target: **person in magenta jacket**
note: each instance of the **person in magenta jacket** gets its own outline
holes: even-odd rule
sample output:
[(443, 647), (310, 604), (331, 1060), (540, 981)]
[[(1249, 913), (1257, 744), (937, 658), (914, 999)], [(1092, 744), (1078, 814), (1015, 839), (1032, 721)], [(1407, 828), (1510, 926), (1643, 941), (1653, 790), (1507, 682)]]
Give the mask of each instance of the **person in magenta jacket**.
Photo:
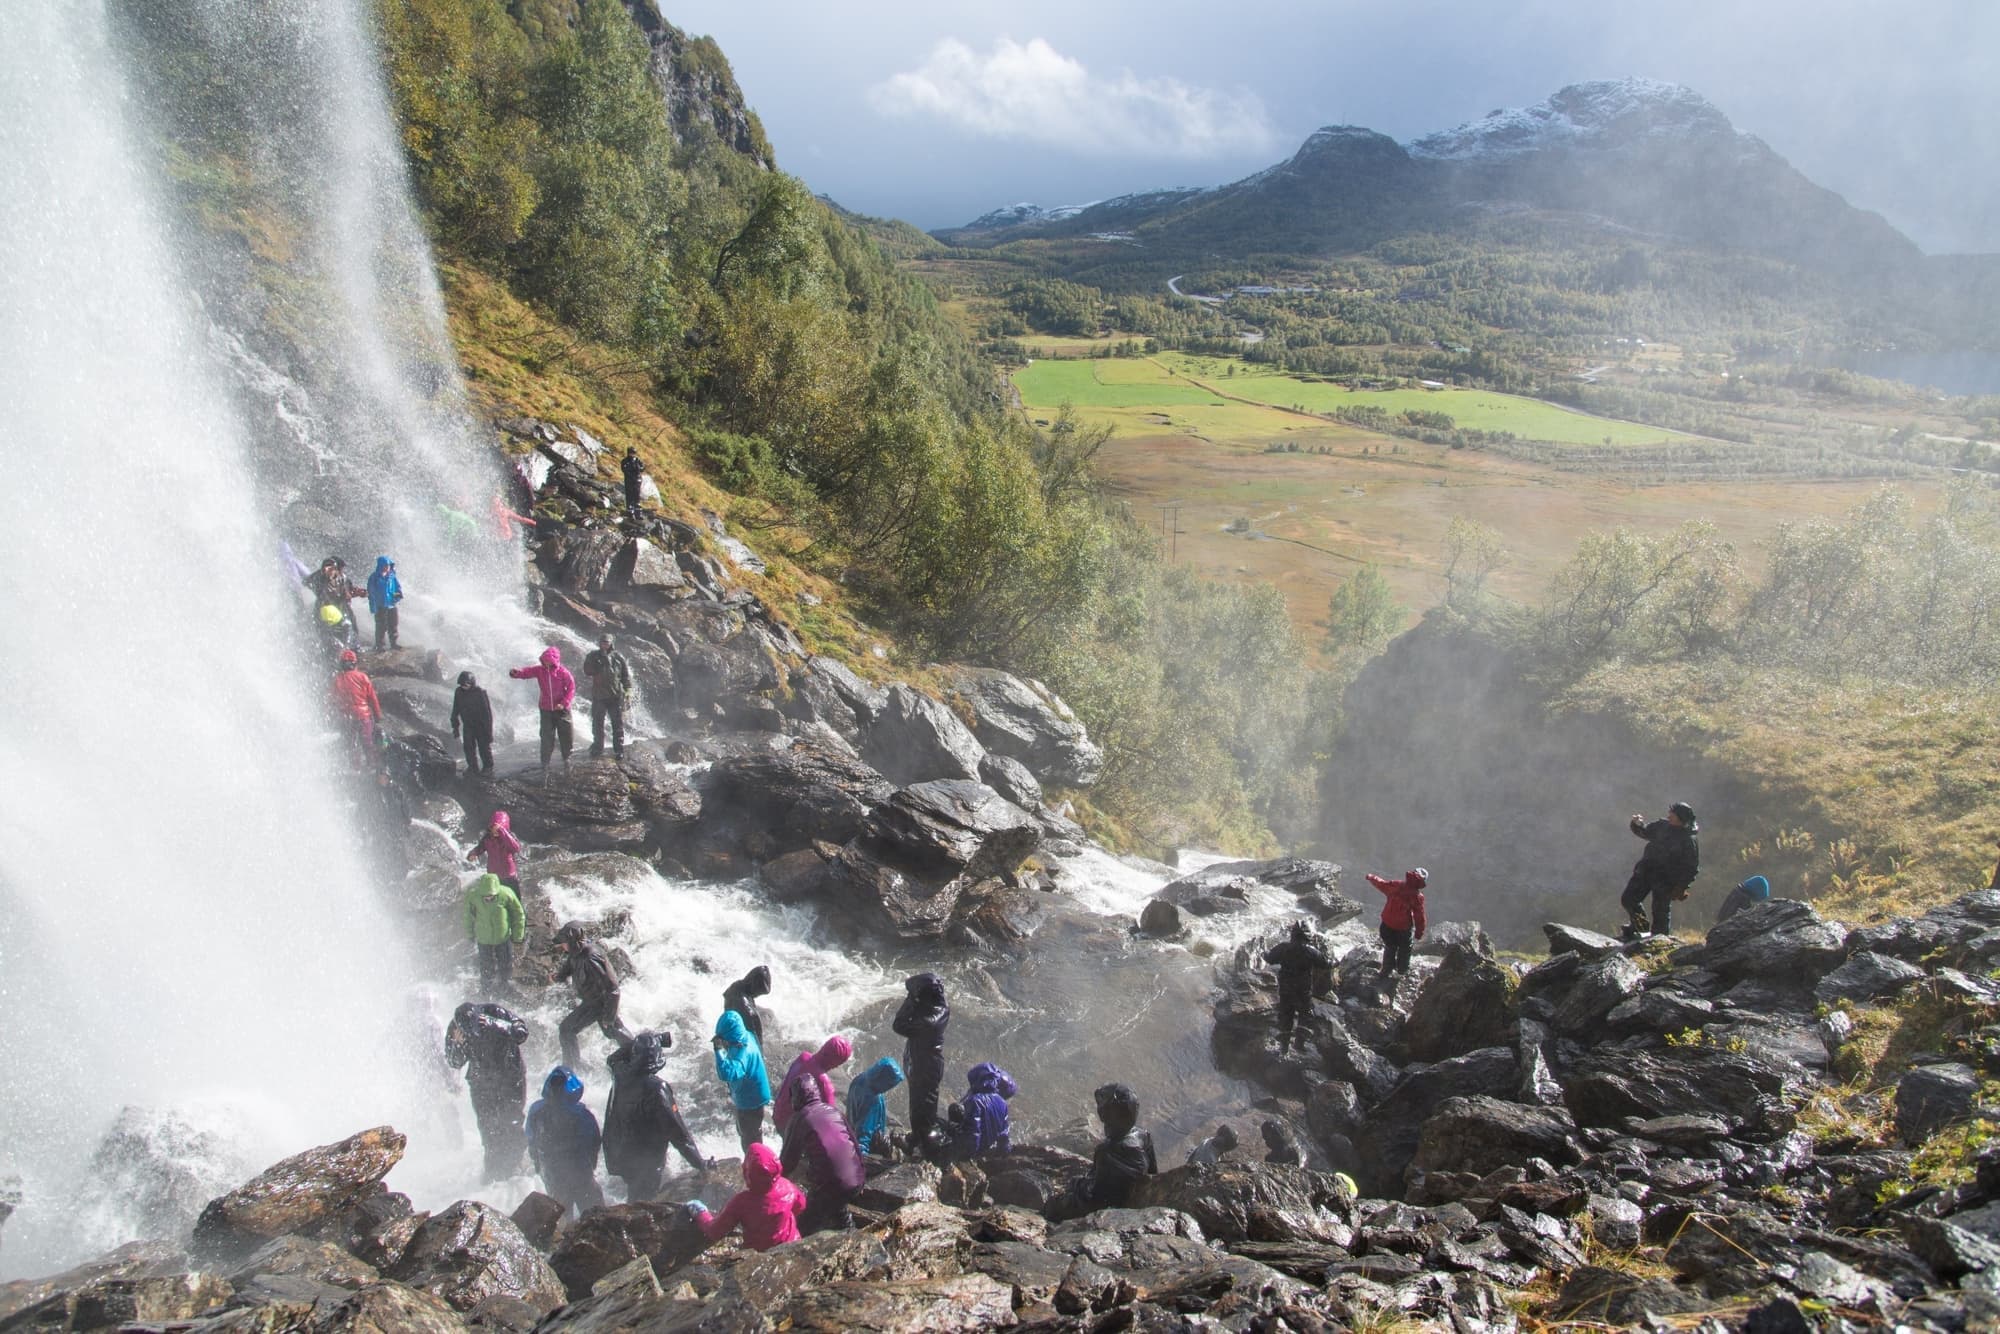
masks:
[(518, 870), (518, 858), (523, 846), (512, 832), (509, 813), (497, 810), (492, 814), (489, 824), (478, 843), (466, 853), (466, 861), (475, 860), (483, 854), (486, 861), (486, 869), (518, 894), (521, 888)]
[(746, 1151), (742, 1169), (747, 1188), (733, 1196), (720, 1215), (712, 1214), (700, 1200), (689, 1201), (685, 1208), (710, 1242), (719, 1240), (741, 1226), (746, 1246), (761, 1252), (800, 1238), (797, 1217), (806, 1207), (807, 1195), (783, 1176), (777, 1155), (760, 1142)]
[(837, 1034), (827, 1039), (815, 1052), (801, 1052), (788, 1067), (773, 1101), (774, 1124), (782, 1137), (800, 1105), (798, 1090), (802, 1082), (810, 1079), (819, 1089), (821, 1102), (836, 1106), (833, 1083), (829, 1072), (844, 1064), (852, 1056), (852, 1044), (846, 1037)]
[(1385, 947), (1380, 975), (1386, 979), (1392, 972), (1409, 972), (1412, 940), (1421, 940), (1427, 929), (1424, 889), (1428, 880), (1428, 872), (1422, 867), (1407, 872), (1401, 880), (1391, 880), (1368, 873), (1365, 878), (1386, 897), (1381, 916), (1380, 935)]
[(544, 649), (536, 666), (512, 669), (509, 674), (514, 679), (536, 679), (539, 690), (540, 730), (540, 757), (544, 778), (552, 755), (559, 744), (565, 769), (568, 768), (573, 742), (571, 711), (576, 692), (574, 675), (561, 665), (560, 649), (552, 645)]

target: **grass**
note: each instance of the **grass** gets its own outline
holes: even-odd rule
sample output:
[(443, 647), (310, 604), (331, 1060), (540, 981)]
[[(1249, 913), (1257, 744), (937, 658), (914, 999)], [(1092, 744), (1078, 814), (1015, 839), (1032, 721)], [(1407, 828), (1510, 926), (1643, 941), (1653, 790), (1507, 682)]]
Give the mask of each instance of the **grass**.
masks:
[(1193, 403), (1223, 407), (1223, 398), (1197, 386), (1132, 373), (1135, 368), (1149, 367), (1152, 363), (1118, 359), (1038, 360), (1015, 374), (1014, 379), (1025, 407), (1051, 411), (1066, 401), (1080, 408), (1147, 408)]

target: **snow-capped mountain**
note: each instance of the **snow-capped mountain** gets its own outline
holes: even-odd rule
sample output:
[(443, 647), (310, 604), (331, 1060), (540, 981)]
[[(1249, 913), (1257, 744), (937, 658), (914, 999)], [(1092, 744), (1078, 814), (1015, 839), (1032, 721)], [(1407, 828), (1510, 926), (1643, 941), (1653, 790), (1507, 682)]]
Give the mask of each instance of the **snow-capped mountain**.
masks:
[(1413, 158), (1449, 161), (1490, 161), (1561, 149), (1617, 147), (1651, 139), (1694, 140), (1741, 140), (1744, 148), (1763, 146), (1751, 136), (1737, 131), (1718, 108), (1694, 91), (1678, 85), (1642, 78), (1574, 84), (1529, 107), (1496, 110), (1476, 121), (1412, 141), (1405, 146)]

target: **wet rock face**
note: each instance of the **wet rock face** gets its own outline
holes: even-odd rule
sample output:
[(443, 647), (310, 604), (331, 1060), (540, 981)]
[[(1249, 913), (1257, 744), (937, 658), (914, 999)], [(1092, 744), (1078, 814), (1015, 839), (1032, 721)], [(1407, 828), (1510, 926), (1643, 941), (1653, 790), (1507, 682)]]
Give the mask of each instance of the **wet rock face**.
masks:
[(1141, 1181), (1131, 1200), (1135, 1210), (1167, 1210), (1186, 1217), (1199, 1227), (1195, 1240), (1280, 1240), (1300, 1238), (1340, 1245), (1351, 1237), (1349, 1200), (1333, 1177), (1298, 1167), (1229, 1165), (1208, 1170), (1183, 1166)]
[(889, 688), (862, 747), (862, 757), (895, 783), (910, 784), (936, 779), (978, 780), (983, 747), (949, 707), (904, 684)]
[(506, 1296), (546, 1312), (566, 1299), (564, 1286), (548, 1263), (506, 1215), (480, 1202), (462, 1200), (424, 1221), (390, 1271), (390, 1277), (432, 1294), (458, 1311), (469, 1311), (491, 1298)]
[(986, 749), (1019, 762), (1038, 779), (1063, 786), (1078, 787), (1094, 784), (1102, 770), (1103, 754), (1068, 707), (1045, 687), (994, 669), (959, 667), (950, 672), (952, 690), (973, 715), (973, 735)]
[(866, 763), (803, 741), (783, 751), (757, 753), (720, 759), (711, 766), (704, 783), (711, 811), (746, 832), (754, 830), (775, 839), (779, 852), (796, 851), (818, 840), (842, 844), (859, 833), (868, 811), (895, 792), (890, 782)]
[(1963, 1064), (1944, 1063), (1914, 1068), (1903, 1075), (1897, 1086), (1895, 1104), (1895, 1123), (1898, 1136), (1905, 1145), (1915, 1147), (1946, 1127), (1972, 1118), (1980, 1084), (1978, 1073)]
[(1481, 1177), (1500, 1168), (1538, 1158), (1557, 1164), (1573, 1163), (1581, 1157), (1576, 1140), (1576, 1126), (1567, 1112), (1557, 1108), (1533, 1107), (1488, 1096), (1446, 1099), (1424, 1123), (1413, 1165), (1419, 1171), (1465, 1173)]
[(1824, 921), (1807, 903), (1774, 899), (1736, 914), (1710, 930), (1706, 942), (1685, 961), (1733, 981), (1747, 978), (1784, 979), (1789, 985), (1807, 986), (1840, 964), (1847, 954), (1846, 933), (1838, 925)]
[(242, 1186), (208, 1202), (197, 1221), (193, 1239), (197, 1252), (220, 1257), (246, 1255), (268, 1240), (305, 1229), (357, 1203), (364, 1196), (380, 1193), (382, 1180), (403, 1156), (407, 1137), (385, 1125), (285, 1159)]
[(1513, 974), (1499, 963), (1462, 944), (1446, 948), (1438, 966), (1422, 986), (1404, 1029), (1404, 1043), (1410, 1060), (1435, 1062), (1481, 1048), (1505, 1045), (1510, 1041), (1516, 1021)]
[(679, 774), (669, 768), (655, 747), (644, 742), (628, 746), (625, 760), (586, 758), (582, 746), (566, 769), (558, 762), (551, 767), (546, 783), (535, 777), (506, 778), (491, 782), (479, 794), (487, 807), (509, 810), (516, 834), (525, 841), (554, 844), (578, 852), (620, 851), (637, 854), (674, 840), (701, 816), (701, 799)]

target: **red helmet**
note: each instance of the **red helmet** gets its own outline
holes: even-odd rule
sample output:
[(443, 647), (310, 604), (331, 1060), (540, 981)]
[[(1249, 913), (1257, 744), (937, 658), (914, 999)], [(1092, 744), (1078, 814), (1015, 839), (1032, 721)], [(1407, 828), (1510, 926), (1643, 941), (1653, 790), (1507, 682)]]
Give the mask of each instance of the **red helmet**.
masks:
[(355, 651), (351, 649), (344, 649), (340, 655), (339, 661), (343, 664), (354, 664), (358, 662), (358, 657)]

